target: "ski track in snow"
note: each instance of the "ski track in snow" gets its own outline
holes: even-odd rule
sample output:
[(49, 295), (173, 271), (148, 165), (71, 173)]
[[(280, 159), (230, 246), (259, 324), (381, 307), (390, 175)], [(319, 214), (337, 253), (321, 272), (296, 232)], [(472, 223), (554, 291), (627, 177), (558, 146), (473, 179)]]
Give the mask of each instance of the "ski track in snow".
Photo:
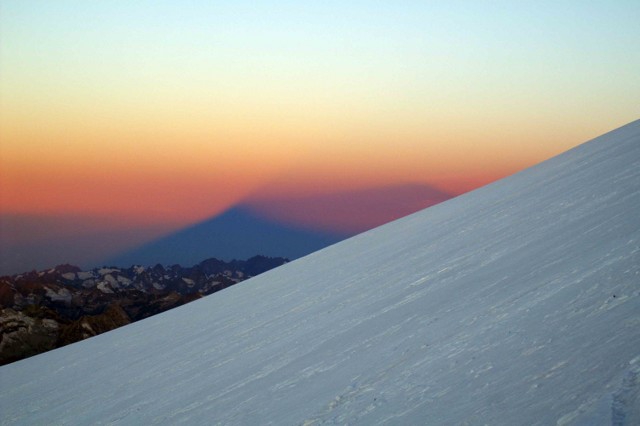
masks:
[(502, 424), (507, 425), (590, 424), (639, 425), (640, 421), (640, 124), (640, 120), (519, 174), (350, 239), (195, 302), (112, 332), (0, 368), (0, 424), (243, 424), (304, 425), (351, 424)]

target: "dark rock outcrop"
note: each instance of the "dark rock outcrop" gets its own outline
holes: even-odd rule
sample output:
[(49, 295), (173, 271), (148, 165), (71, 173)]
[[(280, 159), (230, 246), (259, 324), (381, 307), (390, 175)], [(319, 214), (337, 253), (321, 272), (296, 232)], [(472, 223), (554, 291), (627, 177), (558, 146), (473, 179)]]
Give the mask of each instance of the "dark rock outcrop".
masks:
[(8, 363), (100, 334), (184, 304), (226, 288), (246, 279), (286, 263), (287, 259), (256, 256), (247, 260), (226, 262), (215, 259), (208, 259), (192, 267), (168, 266), (157, 265), (152, 267), (132, 266), (128, 268), (105, 267), (86, 271), (71, 265), (62, 265), (46, 271), (36, 271), (0, 278), (0, 365)]

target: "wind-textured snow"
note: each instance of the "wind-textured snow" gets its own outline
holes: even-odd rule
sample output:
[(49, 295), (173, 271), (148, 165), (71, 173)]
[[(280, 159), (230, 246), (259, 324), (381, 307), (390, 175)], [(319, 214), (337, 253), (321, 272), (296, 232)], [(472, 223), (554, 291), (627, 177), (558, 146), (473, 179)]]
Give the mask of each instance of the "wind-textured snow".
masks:
[(190, 304), (94, 338), (0, 368), (0, 407), (2, 424), (264, 424), (283, 425), (336, 424), (436, 424), (459, 425), (640, 424), (640, 120), (513, 176), (355, 237)]

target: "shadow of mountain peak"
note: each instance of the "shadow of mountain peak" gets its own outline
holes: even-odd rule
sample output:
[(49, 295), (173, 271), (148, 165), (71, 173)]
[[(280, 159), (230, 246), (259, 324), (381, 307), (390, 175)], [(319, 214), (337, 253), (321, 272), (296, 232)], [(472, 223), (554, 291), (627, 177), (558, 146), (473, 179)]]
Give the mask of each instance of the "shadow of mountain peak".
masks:
[(344, 239), (347, 235), (309, 230), (263, 217), (251, 207), (246, 205), (237, 205), (216, 216), (178, 231), (106, 260), (105, 265), (129, 265), (134, 264), (151, 265), (159, 263), (164, 264), (178, 264), (188, 266), (212, 257), (228, 261), (235, 259), (247, 259), (258, 254), (266, 256), (294, 259), (300, 257)]

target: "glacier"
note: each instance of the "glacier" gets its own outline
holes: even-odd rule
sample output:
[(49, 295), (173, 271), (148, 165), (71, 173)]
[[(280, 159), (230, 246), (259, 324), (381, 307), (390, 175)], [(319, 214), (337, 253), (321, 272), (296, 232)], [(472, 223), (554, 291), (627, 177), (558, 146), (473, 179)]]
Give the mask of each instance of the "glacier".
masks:
[(298, 425), (347, 424), (565, 425), (640, 424), (640, 119), (505, 179), (336, 244), (203, 299), (85, 341), (0, 367), (0, 424), (253, 424)]

